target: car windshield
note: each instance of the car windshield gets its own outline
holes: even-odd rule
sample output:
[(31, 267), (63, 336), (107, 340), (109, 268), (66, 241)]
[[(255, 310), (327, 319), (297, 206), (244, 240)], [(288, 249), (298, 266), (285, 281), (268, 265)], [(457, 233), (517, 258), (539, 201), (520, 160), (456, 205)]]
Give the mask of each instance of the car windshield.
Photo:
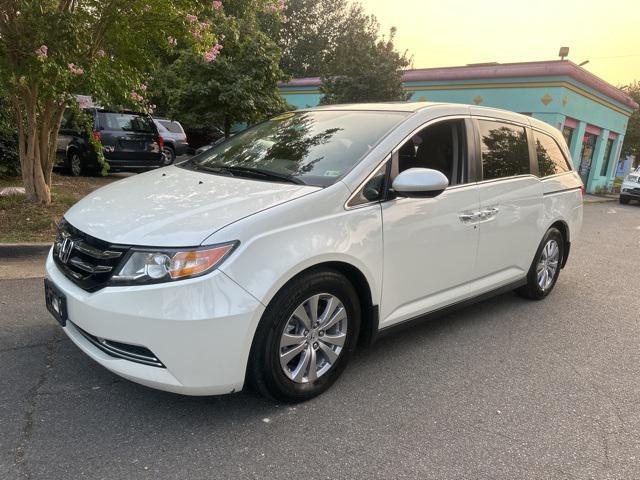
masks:
[(154, 132), (154, 128), (152, 125), (152, 120), (148, 117), (134, 114), (126, 113), (99, 112), (98, 115), (99, 122), (101, 127), (108, 130), (116, 130), (133, 132), (152, 133)]
[(240, 133), (186, 162), (183, 167), (215, 173), (249, 177), (267, 180), (281, 181), (325, 187), (332, 184), (362, 158), (382, 137), (407, 116), (407, 112), (383, 111), (367, 111), (322, 110), (305, 112), (292, 112), (280, 115)]

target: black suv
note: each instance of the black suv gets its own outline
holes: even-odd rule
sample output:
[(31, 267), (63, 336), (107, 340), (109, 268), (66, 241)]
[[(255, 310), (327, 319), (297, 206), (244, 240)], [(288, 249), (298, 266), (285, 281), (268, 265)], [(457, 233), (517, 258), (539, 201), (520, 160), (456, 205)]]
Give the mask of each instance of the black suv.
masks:
[[(84, 110), (92, 117), (94, 128), (93, 135), (102, 143), (105, 160), (110, 164), (110, 171), (140, 171), (159, 167), (163, 165), (163, 140), (149, 115), (131, 112), (115, 112), (94, 108)], [(64, 168), (75, 176), (100, 172), (95, 150), (89, 142), (86, 133), (80, 132), (71, 110), (67, 110), (64, 114), (59, 133), (57, 148), (58, 165)]]

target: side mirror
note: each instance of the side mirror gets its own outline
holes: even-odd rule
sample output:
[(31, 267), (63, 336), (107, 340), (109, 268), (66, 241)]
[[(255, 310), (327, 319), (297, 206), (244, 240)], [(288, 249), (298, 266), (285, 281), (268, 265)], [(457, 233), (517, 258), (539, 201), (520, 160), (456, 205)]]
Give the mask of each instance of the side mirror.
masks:
[(446, 189), (449, 184), (448, 178), (442, 173), (436, 170), (424, 168), (410, 168), (400, 173), (393, 182), (392, 186), (395, 192), (406, 197), (425, 197), (429, 198), (438, 196)]

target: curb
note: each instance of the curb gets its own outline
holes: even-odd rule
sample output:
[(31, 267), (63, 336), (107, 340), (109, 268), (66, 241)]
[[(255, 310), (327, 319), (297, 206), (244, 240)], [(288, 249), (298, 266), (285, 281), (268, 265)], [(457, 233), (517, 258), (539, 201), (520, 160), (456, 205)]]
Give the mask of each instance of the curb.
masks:
[(0, 243), (0, 258), (17, 258), (40, 257), (46, 256), (53, 243)]

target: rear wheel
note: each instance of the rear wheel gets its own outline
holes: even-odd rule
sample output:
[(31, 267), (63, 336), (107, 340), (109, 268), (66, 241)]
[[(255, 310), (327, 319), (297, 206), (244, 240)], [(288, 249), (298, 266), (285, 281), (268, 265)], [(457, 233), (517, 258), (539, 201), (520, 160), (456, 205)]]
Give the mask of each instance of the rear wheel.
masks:
[(164, 146), (163, 149), (163, 154), (162, 165), (165, 166), (172, 165), (175, 160), (175, 153), (172, 148), (168, 146)]
[(621, 196), (619, 199), (620, 204), (625, 204), (623, 205), (629, 204), (630, 200), (629, 198), (623, 197)]
[(537, 251), (527, 276), (527, 284), (517, 290), (520, 295), (526, 298), (537, 300), (544, 298), (552, 291), (559, 275), (564, 254), (564, 239), (558, 228), (552, 227), (546, 233)]
[(74, 150), (68, 153), (68, 168), (69, 172), (72, 176), (77, 177), (82, 176), (85, 172), (86, 168), (84, 162), (78, 152)]
[(248, 373), (253, 384), (264, 395), (285, 402), (299, 402), (315, 397), (329, 388), (342, 372), (355, 348), (360, 326), (360, 308), (357, 295), (351, 283), (339, 273), (331, 270), (321, 270), (302, 275), (285, 286), (269, 304), (257, 329), (253, 344)]

